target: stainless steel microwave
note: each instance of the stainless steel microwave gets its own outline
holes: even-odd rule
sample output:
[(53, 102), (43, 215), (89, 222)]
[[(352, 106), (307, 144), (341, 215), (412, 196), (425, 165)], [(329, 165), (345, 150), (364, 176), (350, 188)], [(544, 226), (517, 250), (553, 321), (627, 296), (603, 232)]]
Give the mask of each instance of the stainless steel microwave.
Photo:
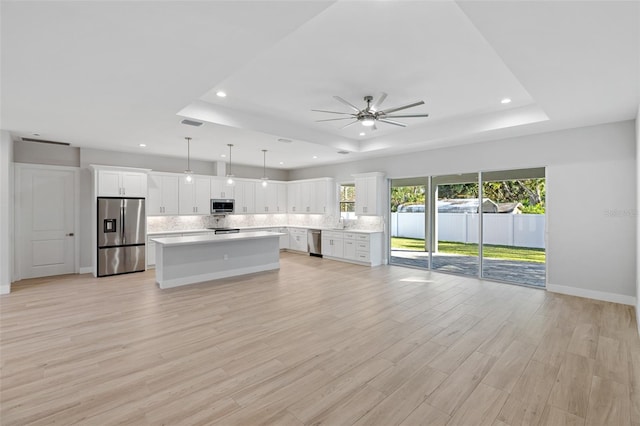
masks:
[(211, 214), (228, 213), (234, 213), (234, 199), (211, 199)]

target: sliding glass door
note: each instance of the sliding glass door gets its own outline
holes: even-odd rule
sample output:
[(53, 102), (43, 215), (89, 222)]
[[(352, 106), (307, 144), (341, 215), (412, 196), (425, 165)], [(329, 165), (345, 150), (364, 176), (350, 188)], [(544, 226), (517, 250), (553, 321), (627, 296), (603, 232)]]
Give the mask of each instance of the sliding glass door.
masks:
[(545, 207), (546, 185), (544, 168), (486, 172), (481, 173), (482, 179), (483, 197), (494, 204), (493, 211), (489, 209), (483, 210), (482, 225), (482, 277), (504, 281), (544, 287), (546, 274), (545, 231)]
[(459, 174), (391, 180), (390, 263), (403, 266), (409, 266), (534, 286), (544, 287), (546, 274), (545, 231), (545, 201), (546, 185), (544, 168), (525, 169)]
[(478, 276), (479, 270), (479, 260), (478, 239), (479, 221), (478, 176), (475, 172), (471, 174), (463, 174), (432, 177), (432, 199), (436, 201), (433, 210), (433, 241), (432, 270), (457, 273), (465, 275)]
[(391, 179), (391, 191), (390, 198), (391, 202), (390, 247), (390, 263), (414, 267), (429, 268), (428, 244), (426, 244), (427, 216), (425, 212), (427, 201), (427, 177), (409, 179)]

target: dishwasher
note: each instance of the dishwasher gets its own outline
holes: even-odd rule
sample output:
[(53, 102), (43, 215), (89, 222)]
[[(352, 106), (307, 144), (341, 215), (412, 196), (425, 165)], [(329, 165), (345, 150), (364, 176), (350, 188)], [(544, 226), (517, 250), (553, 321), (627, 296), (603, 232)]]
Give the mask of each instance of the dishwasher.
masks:
[(309, 229), (307, 235), (307, 246), (310, 256), (322, 257), (321, 242), (321, 230), (313, 229)]

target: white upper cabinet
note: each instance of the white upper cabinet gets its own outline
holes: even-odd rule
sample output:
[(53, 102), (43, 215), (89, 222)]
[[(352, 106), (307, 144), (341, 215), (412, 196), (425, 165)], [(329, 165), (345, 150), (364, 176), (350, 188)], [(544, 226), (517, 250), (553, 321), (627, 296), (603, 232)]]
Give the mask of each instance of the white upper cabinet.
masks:
[(383, 210), (382, 202), (384, 198), (384, 194), (383, 173), (366, 173), (362, 174), (354, 175), (355, 179), (356, 207), (355, 215), (383, 215)]
[(179, 176), (173, 174), (151, 173), (150, 172), (148, 182), (147, 215), (175, 215), (179, 214)]
[(96, 196), (125, 197), (140, 197), (145, 198), (147, 195), (147, 174), (149, 170), (145, 169), (138, 169), (104, 166), (97, 166), (93, 165), (91, 166), (95, 171), (96, 183)]
[(235, 193), (235, 199), (234, 214), (249, 214), (256, 213), (255, 209), (256, 185), (255, 181), (250, 181), (236, 180), (234, 191)]
[(288, 183), (288, 213), (330, 214), (337, 209), (337, 199), (335, 199), (335, 185), (333, 179), (329, 178), (318, 179), (292, 182)]
[(266, 186), (263, 186), (261, 182), (255, 184), (255, 213), (286, 213), (286, 194), (287, 190), (286, 185), (287, 184), (269, 181)]
[(179, 179), (179, 213), (182, 215), (206, 215), (210, 214), (210, 208), (211, 178), (206, 176), (193, 176), (191, 183), (187, 182), (184, 176)]
[(211, 177), (211, 190), (210, 199), (234, 199), (234, 186), (228, 184), (226, 178), (222, 177)]

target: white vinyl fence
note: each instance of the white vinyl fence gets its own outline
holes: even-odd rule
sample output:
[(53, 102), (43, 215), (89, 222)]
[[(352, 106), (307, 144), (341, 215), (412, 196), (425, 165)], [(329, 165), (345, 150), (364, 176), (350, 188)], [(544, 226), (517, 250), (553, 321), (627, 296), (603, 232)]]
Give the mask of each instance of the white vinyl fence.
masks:
[[(509, 214), (485, 213), (483, 217), (484, 226), (483, 231), (485, 244), (538, 248), (544, 248), (545, 215), (531, 214)], [(470, 243), (478, 243), (478, 214), (450, 213), (437, 213), (437, 240)], [(425, 213), (392, 213), (391, 236), (424, 239), (425, 235)]]

